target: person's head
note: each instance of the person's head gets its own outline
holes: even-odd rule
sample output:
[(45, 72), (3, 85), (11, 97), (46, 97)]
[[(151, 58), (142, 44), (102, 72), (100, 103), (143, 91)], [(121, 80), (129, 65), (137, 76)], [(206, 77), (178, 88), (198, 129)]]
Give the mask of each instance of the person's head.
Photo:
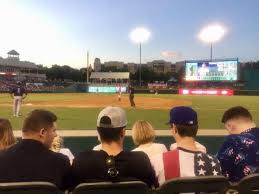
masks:
[(154, 141), (155, 137), (155, 132), (152, 126), (149, 122), (141, 120), (134, 122), (132, 129), (132, 137), (135, 145), (138, 146), (142, 144), (150, 143)]
[(238, 134), (247, 129), (253, 127), (255, 127), (252, 116), (249, 111), (245, 108), (241, 106), (237, 106), (230, 108), (226, 111), (224, 113), (221, 120), (224, 125), (231, 135), (232, 134)]
[(17, 84), (18, 86), (22, 86), (22, 82), (18, 81)]
[(194, 111), (191, 107), (181, 106), (177, 106), (179, 107), (175, 107), (170, 110), (170, 118), (169, 123), (171, 127), (173, 136), (177, 139), (178, 138), (190, 137), (195, 138), (198, 130), (198, 120), (196, 111)]
[(62, 137), (58, 135), (54, 138), (54, 139), (51, 145), (50, 149), (55, 152), (59, 152), (61, 148), (65, 147), (64, 146), (64, 142)]
[(8, 148), (14, 144), (15, 144), (16, 140), (14, 136), (11, 124), (7, 119), (0, 118), (0, 150), (3, 150)]
[(46, 147), (50, 148), (54, 138), (57, 136), (56, 129), (57, 125), (56, 127), (57, 116), (53, 113), (49, 111), (41, 109), (36, 109), (32, 111), (31, 111), (25, 119), (23, 123), (22, 131), (23, 133), (23, 138), (28, 139), (34, 139), (39, 141), (45, 145)]
[(118, 107), (112, 107), (111, 106), (104, 108), (99, 114), (97, 120), (97, 130), (99, 134), (101, 142), (103, 143), (107, 143), (109, 144), (113, 142), (118, 142), (123, 141), (125, 134), (125, 129), (127, 124), (127, 120), (125, 111), (122, 108)]

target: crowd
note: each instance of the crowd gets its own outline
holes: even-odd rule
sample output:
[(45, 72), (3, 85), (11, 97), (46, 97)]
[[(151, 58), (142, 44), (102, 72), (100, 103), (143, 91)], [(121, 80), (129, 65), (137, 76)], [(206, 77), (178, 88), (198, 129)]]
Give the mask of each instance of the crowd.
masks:
[[(39, 82), (41, 83), (35, 82), (28, 82), (28, 80), (22, 84), (26, 86), (26, 90), (29, 92), (50, 92), (57, 91), (61, 89), (63, 89), (69, 84), (63, 83), (65, 84), (58, 84), (54, 82)], [(17, 85), (17, 81), (13, 80), (1, 80), (0, 83), (0, 92), (8, 92)]]
[(203, 176), (208, 175), (216, 176), (219, 175), (224, 175), (232, 182), (237, 182), (245, 176), (253, 173), (257, 173), (259, 169), (259, 130), (253, 121), (252, 116), (246, 108), (239, 106), (226, 110), (222, 117), (222, 121), (230, 135), (226, 137), (216, 156), (207, 153), (207, 148), (194, 140), (198, 131), (198, 115), (191, 107), (179, 106), (171, 109), (169, 113), (168, 127), (176, 143), (172, 144), (169, 151), (164, 144), (155, 143), (155, 131), (150, 122), (142, 120), (137, 121), (133, 124), (132, 131), (132, 138), (136, 148), (131, 151), (127, 151), (123, 150), (125, 131), (128, 123), (125, 111), (119, 107), (107, 107), (101, 110), (97, 118), (97, 127), (98, 137), (100, 144), (91, 150), (87, 150), (74, 157), (68, 148), (64, 148), (62, 137), (57, 135), (57, 116), (48, 110), (36, 109), (30, 112), (24, 120), (22, 128), (22, 139), (18, 141), (14, 137), (11, 124), (7, 119), (0, 119), (0, 182), (41, 181), (45, 181), (53, 183), (58, 186), (61, 190), (73, 189), (78, 184), (85, 182), (112, 181), (112, 182), (134, 180), (140, 180), (146, 183), (150, 187), (158, 187), (168, 180), (179, 177)]
[(236, 89), (236, 86), (235, 88), (232, 82), (218, 82), (204, 81), (200, 82), (202, 81), (193, 81), (191, 82), (185, 82), (181, 84), (176, 85), (178, 86), (176, 87), (181, 88), (200, 89)]

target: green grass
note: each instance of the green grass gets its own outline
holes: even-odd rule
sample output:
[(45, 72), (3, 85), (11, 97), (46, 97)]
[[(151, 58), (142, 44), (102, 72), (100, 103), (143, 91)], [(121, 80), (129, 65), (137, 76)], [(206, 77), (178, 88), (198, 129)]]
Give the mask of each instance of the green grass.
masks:
[[(156, 96), (152, 95), (152, 97), (185, 100), (192, 101), (192, 107), (198, 112), (200, 128), (215, 129), (224, 128), (220, 121), (225, 110), (230, 107), (240, 105), (247, 107), (251, 112), (257, 125), (259, 125), (259, 96), (234, 96), (230, 97), (218, 96), (190, 96), (168, 95), (160, 95)], [(58, 125), (60, 129), (95, 129), (96, 125), (96, 118), (101, 108), (57, 108), (49, 107), (47, 109), (57, 114), (58, 118)], [(130, 128), (135, 121), (141, 119), (149, 121), (153, 124), (156, 129), (166, 129), (169, 127), (165, 124), (168, 120), (168, 114), (169, 110), (158, 110), (154, 109), (150, 110), (144, 109), (136, 109), (128, 108), (126, 110), (128, 118), (128, 128)], [(34, 107), (22, 106), (21, 112), (22, 116), (19, 118), (12, 117), (12, 107), (3, 105), (6, 104), (11, 104), (12, 100), (8, 94), (0, 94), (0, 116), (11, 120), (14, 129), (20, 129), (22, 125), (22, 121), (28, 112), (32, 110)], [(77, 99), (90, 94), (71, 94), (65, 93), (63, 94), (29, 94), (25, 102), (26, 103), (31, 103), (36, 104), (40, 101), (49, 101)], [(141, 96), (151, 96), (146, 93)], [(140, 95), (136, 95), (136, 98)]]

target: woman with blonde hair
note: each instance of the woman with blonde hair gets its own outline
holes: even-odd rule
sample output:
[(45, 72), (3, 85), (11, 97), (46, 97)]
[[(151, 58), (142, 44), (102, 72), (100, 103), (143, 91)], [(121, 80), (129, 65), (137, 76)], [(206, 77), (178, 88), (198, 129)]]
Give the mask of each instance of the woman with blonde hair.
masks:
[(4, 150), (10, 147), (15, 144), (16, 140), (14, 136), (11, 124), (9, 120), (7, 119), (0, 118), (0, 151), (3, 150)]
[(157, 154), (162, 153), (167, 151), (167, 149), (164, 144), (156, 143), (154, 143), (155, 137), (155, 131), (151, 124), (148, 122), (143, 120), (139, 120), (134, 123), (132, 129), (132, 136), (134, 144), (139, 147), (132, 150), (133, 151), (141, 151), (145, 152), (148, 156), (150, 158), (153, 156)]
[(72, 164), (74, 157), (74, 156), (71, 151), (67, 148), (64, 148), (64, 141), (62, 137), (58, 135), (54, 138), (54, 140), (53, 141), (50, 149), (55, 152), (60, 153), (67, 156), (69, 158), (70, 162), (70, 164)]

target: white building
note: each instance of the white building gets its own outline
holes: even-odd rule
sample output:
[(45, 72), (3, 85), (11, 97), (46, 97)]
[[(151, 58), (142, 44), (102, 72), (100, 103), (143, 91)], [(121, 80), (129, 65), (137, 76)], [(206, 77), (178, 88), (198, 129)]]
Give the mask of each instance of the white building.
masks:
[(9, 57), (5, 58), (0, 57), (0, 79), (11, 79), (23, 81), (24, 80), (44, 80), (46, 79), (46, 75), (43, 71), (43, 67), (32, 62), (24, 61), (20, 61), (18, 52), (14, 50), (12, 50), (7, 53)]

